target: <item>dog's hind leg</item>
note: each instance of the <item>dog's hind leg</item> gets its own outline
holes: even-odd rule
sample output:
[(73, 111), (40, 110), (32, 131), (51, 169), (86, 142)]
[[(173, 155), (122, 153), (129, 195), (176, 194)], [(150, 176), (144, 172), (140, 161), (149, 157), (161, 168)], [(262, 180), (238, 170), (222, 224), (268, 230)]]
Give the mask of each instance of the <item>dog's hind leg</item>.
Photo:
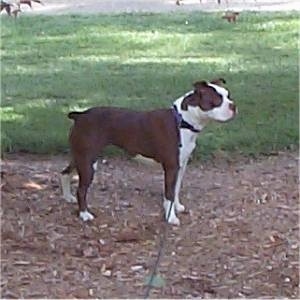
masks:
[(77, 200), (76, 197), (72, 195), (71, 190), (71, 180), (73, 171), (75, 170), (75, 166), (73, 162), (71, 161), (69, 165), (61, 172), (60, 177), (61, 185), (62, 189), (63, 197), (66, 201), (70, 203), (74, 203), (78, 201)]
[(76, 165), (79, 177), (79, 183), (77, 191), (77, 196), (79, 208), (79, 217), (84, 221), (93, 220), (94, 216), (89, 212), (88, 213), (86, 198), (88, 190), (89, 187), (92, 182), (94, 175), (95, 170), (94, 167), (95, 160), (82, 156), (84, 157), (80, 157), (78, 161), (76, 161)]

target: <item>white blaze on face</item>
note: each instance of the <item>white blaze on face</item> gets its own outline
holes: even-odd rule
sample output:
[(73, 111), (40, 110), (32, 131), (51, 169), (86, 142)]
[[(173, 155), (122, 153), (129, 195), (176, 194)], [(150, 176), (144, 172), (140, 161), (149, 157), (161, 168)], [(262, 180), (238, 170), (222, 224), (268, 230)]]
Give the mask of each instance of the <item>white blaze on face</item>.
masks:
[(213, 84), (209, 84), (207, 85), (213, 88), (214, 88), (217, 93), (222, 97), (222, 104), (218, 107), (216, 107), (211, 110), (207, 112), (209, 118), (210, 118), (217, 121), (227, 121), (234, 117), (235, 113), (234, 112), (230, 107), (231, 106), (229, 105), (234, 103), (228, 98), (229, 92), (224, 88), (220, 86)]

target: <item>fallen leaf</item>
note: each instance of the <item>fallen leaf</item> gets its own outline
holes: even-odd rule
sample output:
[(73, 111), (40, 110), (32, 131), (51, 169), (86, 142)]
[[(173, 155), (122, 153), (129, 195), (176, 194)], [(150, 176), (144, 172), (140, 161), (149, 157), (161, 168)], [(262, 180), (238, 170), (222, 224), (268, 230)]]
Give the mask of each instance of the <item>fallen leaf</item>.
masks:
[(28, 189), (41, 190), (43, 189), (43, 187), (35, 182), (31, 181), (28, 182), (23, 184), (23, 187)]
[(129, 229), (125, 229), (125, 230), (121, 232), (117, 235), (116, 240), (118, 242), (136, 242), (140, 239), (139, 234), (135, 231)]

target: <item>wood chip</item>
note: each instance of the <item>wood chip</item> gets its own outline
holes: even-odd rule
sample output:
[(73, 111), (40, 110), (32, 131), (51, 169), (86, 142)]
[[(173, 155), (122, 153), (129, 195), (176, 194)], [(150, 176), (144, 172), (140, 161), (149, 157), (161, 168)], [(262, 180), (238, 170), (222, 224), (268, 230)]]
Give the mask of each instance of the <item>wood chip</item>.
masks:
[(129, 229), (125, 229), (127, 230), (124, 230), (117, 235), (116, 240), (118, 242), (136, 242), (140, 239), (139, 234), (135, 231)]
[(29, 265), (32, 263), (29, 261), (16, 261), (15, 260), (14, 265)]

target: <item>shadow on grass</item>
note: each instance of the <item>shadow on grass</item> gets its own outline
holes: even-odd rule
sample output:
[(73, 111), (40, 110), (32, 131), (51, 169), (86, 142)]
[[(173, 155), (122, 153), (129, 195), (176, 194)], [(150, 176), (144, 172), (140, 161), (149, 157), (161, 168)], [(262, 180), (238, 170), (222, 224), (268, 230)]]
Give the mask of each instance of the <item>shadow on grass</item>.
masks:
[[(44, 153), (66, 151), (68, 147), (67, 142), (68, 129), (72, 122), (66, 118), (67, 112), (71, 110), (82, 110), (88, 107), (98, 105), (107, 105), (128, 107), (136, 109), (152, 109), (162, 107), (169, 107), (175, 99), (188, 91), (193, 81), (198, 75), (198, 67), (182, 66), (177, 69), (172, 65), (164, 64), (137, 64), (126, 68), (106, 78), (98, 78), (93, 84), (87, 79), (83, 80), (85, 73), (73, 73), (71, 77), (61, 72), (60, 77), (70, 79), (59, 84), (60, 80), (48, 86), (43, 85), (43, 76), (39, 74), (38, 79), (43, 87), (43, 99), (32, 99), (28, 97), (22, 100), (18, 100), (18, 104), (6, 102), (2, 108), (12, 109), (10, 114), (7, 110), (6, 118), (2, 120), (2, 142), (5, 151), (24, 151)], [(278, 149), (290, 144), (296, 144), (298, 139), (297, 120), (297, 114), (298, 108), (296, 99), (297, 91), (297, 79), (289, 78), (287, 73), (278, 74), (276, 69), (272, 71), (270, 69), (260, 73), (241, 72), (227, 75), (228, 86), (238, 105), (240, 114), (235, 121), (225, 125), (214, 125), (203, 132), (199, 139), (201, 152), (205, 154), (212, 153), (219, 150), (228, 151), (240, 151), (244, 153), (266, 152)], [(68, 87), (81, 91), (72, 97)], [(33, 75), (28, 78), (28, 85), (32, 84), (37, 78)], [(283, 76), (289, 79), (289, 87), (282, 81)], [(210, 70), (203, 77), (210, 78)], [(54, 84), (58, 84), (57, 89)]]

